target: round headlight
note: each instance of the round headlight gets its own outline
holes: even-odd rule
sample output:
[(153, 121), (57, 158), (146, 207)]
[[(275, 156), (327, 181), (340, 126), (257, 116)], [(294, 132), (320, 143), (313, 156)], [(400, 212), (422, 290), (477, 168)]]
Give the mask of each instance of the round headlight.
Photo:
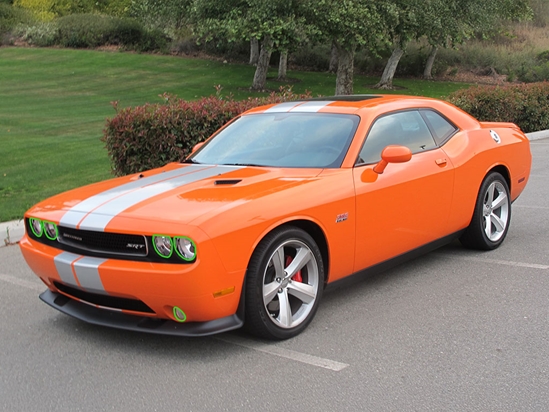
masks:
[(43, 232), (43, 226), (41, 221), (37, 219), (33, 218), (32, 218), (29, 220), (31, 229), (34, 235), (39, 238), (40, 237), (42, 236)]
[(184, 260), (189, 261), (196, 259), (196, 246), (194, 242), (190, 238), (186, 237), (175, 237), (175, 246), (177, 254)]
[(44, 222), (44, 230), (46, 237), (50, 240), (56, 240), (58, 235), (57, 227), (55, 223), (49, 222)]
[(171, 237), (163, 235), (153, 235), (153, 244), (156, 251), (158, 255), (164, 258), (170, 258), (173, 252), (173, 247)]

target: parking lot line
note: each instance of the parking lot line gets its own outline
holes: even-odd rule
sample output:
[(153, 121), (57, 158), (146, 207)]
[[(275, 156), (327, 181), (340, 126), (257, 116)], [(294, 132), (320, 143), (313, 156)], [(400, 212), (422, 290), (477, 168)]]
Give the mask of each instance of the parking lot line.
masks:
[(43, 284), (36, 282), (32, 282), (25, 280), (17, 278), (13, 276), (2, 274), (0, 274), (0, 280), (29, 289), (39, 292), (41, 292), (45, 290), (45, 286)]
[(343, 363), (315, 356), (279, 347), (274, 344), (269, 344), (238, 337), (233, 335), (224, 335), (224, 336), (214, 338), (220, 341), (240, 346), (257, 351), (284, 358), (302, 363), (335, 371), (340, 371), (350, 365)]
[(545, 265), (530, 263), (511, 261), (494, 259), (482, 258), (471, 256), (459, 255), (448, 253), (438, 253), (441, 255), (451, 258), (455, 259), (473, 261), (481, 263), (490, 263), (502, 265), (520, 267), (537, 269), (544, 270), (549, 270), (549, 265)]
[(513, 205), (513, 208), (517, 208), (516, 207), (520, 208), (537, 209), (545, 210), (549, 210), (549, 206), (538, 206), (520, 205)]

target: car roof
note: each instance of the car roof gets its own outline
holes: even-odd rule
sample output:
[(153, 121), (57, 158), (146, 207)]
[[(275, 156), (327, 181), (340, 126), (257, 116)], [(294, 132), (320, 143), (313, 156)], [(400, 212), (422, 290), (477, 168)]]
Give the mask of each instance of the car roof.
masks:
[(308, 112), (347, 113), (355, 113), (365, 108), (371, 108), (385, 106), (394, 106), (395, 109), (405, 107), (416, 107), (420, 106), (427, 107), (443, 103), (439, 100), (430, 98), (414, 96), (398, 95), (369, 95), (358, 95), (318, 97), (312, 98), (285, 102), (262, 106), (249, 110), (244, 114), (259, 113)]

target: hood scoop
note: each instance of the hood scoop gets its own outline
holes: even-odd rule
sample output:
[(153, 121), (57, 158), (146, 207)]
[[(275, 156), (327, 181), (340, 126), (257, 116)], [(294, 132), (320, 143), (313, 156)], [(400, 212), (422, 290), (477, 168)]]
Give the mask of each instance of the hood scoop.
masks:
[(214, 185), (235, 185), (242, 181), (242, 179), (223, 179), (221, 180), (216, 180), (214, 183)]

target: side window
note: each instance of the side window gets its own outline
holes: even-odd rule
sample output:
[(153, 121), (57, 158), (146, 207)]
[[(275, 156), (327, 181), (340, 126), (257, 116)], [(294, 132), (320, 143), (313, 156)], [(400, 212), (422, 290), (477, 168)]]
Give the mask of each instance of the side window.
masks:
[(389, 145), (402, 145), (408, 147), (413, 153), (417, 153), (435, 148), (436, 146), (431, 133), (419, 111), (415, 110), (409, 110), (407, 111), (392, 113), (378, 118), (371, 127), (359, 156), (357, 163), (362, 164), (377, 163), (381, 158), (381, 153), (384, 148)]
[(423, 110), (422, 113), (425, 117), (433, 132), (435, 140), (438, 145), (441, 145), (459, 129), (448, 121), (448, 120), (438, 113), (431, 110)]

